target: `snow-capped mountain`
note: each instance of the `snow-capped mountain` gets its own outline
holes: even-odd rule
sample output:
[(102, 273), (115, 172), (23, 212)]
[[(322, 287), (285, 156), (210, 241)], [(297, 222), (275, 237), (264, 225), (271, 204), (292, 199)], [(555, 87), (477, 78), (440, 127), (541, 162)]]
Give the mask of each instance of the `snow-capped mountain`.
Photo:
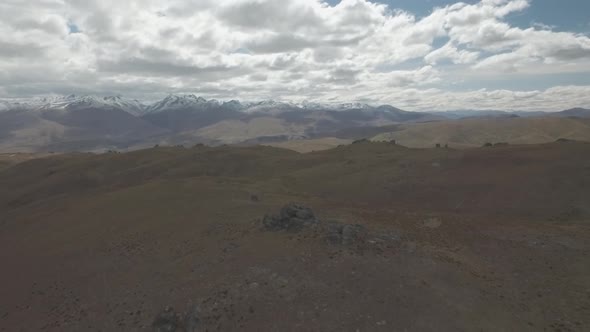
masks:
[(146, 106), (139, 101), (135, 99), (126, 99), (119, 96), (111, 96), (107, 97), (99, 98), (98, 102), (106, 105), (119, 108), (125, 111), (134, 115), (140, 115), (144, 113)]
[(170, 94), (162, 100), (153, 104), (148, 106), (145, 111), (147, 113), (153, 113), (160, 112), (168, 110), (180, 109), (185, 108), (213, 105), (217, 106), (220, 103), (215, 100), (211, 100), (209, 101), (204, 98), (195, 96), (194, 94), (186, 95), (174, 95)]
[(0, 101), (0, 111), (9, 111), (7, 110), (16, 111), (20, 111), (37, 109), (44, 104), (36, 99), (4, 99)]
[(363, 110), (375, 108), (373, 106), (363, 103), (341, 103), (343, 104), (338, 104), (336, 105), (336, 109), (341, 110), (346, 110), (359, 109)]
[(295, 110), (300, 108), (297, 104), (272, 100), (263, 100), (265, 101), (247, 103), (244, 111), (248, 113), (254, 113), (259, 112), (264, 113), (275, 114), (280, 113), (286, 111)]
[(247, 106), (241, 103), (240, 101), (236, 100), (231, 100), (227, 102), (224, 102), (222, 105), (223, 108), (234, 111), (240, 111), (244, 110)]
[(45, 103), (40, 109), (57, 109), (80, 108), (87, 108), (91, 107), (98, 108), (114, 108), (119, 109), (134, 115), (142, 115), (145, 107), (142, 103), (137, 100), (126, 99), (120, 96), (107, 96), (103, 97), (93, 96), (82, 96), (70, 95), (65, 97), (44, 99)]
[(253, 102), (242, 102), (235, 100), (223, 102), (213, 99), (208, 100), (193, 94), (179, 95), (170, 94), (161, 100), (151, 104), (146, 105), (137, 100), (124, 98), (120, 96), (79, 96), (75, 95), (63, 96), (55, 96), (27, 99), (10, 99), (0, 100), (0, 111), (13, 110), (73, 110), (83, 108), (115, 108), (137, 116), (175, 110), (213, 110), (217, 109), (250, 113), (279, 114), (286, 111), (301, 110), (315, 111), (320, 110), (338, 111), (357, 110), (371, 110), (376, 108), (367, 104), (357, 103), (327, 104), (305, 101), (301, 103), (297, 103), (269, 100)]
[(127, 99), (120, 96), (107, 96), (103, 97), (95, 96), (85, 96), (69, 95), (67, 96), (55, 96), (27, 99), (8, 99), (0, 101), (0, 109), (11, 110), (24, 110), (33, 111), (56, 110), (61, 110), (85, 108), (114, 108), (119, 109), (134, 115), (142, 115), (145, 107), (141, 102), (137, 100)]

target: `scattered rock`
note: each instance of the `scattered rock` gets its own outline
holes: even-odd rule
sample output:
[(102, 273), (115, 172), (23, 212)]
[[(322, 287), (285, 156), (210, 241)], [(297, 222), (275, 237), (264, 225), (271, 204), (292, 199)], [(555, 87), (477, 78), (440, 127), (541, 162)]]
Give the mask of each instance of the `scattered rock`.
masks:
[(425, 227), (434, 229), (439, 227), (442, 225), (442, 221), (438, 218), (434, 217), (433, 218), (429, 218), (423, 221), (424, 228)]
[(238, 248), (239, 248), (239, 245), (235, 243), (231, 242), (229, 244), (222, 249), (223, 253), (230, 253), (234, 251)]
[(390, 233), (392, 232), (388, 233), (377, 234), (373, 240), (375, 241), (384, 242), (388, 242), (392, 243), (394, 242), (398, 242), (402, 241), (402, 239), (400, 235), (396, 233)]
[(279, 215), (266, 215), (263, 220), (263, 225), (267, 230), (276, 231), (286, 230), (289, 231), (299, 231), (303, 229), (303, 227), (312, 225), (319, 224), (319, 220), (315, 216), (311, 209), (297, 204), (289, 204), (281, 209)]
[(289, 204), (282, 208), (279, 215), (266, 215), (263, 219), (263, 225), (266, 230), (275, 231), (293, 231), (298, 232), (307, 227), (315, 233), (314, 237), (318, 236), (324, 240), (327, 244), (361, 248), (362, 247), (375, 247), (384, 246), (388, 247), (392, 243), (401, 241), (399, 236), (380, 233), (371, 233), (365, 226), (358, 224), (347, 224), (336, 222), (321, 223), (315, 216), (313, 212), (310, 208), (296, 204)]
[(367, 229), (364, 226), (356, 224), (341, 224), (333, 222), (327, 225), (325, 229), (325, 236), (326, 242), (336, 245), (345, 245), (347, 246), (364, 243), (366, 240), (368, 233)]
[(173, 332), (178, 331), (180, 320), (179, 316), (171, 307), (167, 307), (166, 309), (157, 315), (157, 316), (152, 324), (153, 330), (156, 332)]
[(364, 226), (360, 225), (344, 225), (342, 229), (342, 245), (352, 245), (357, 244), (364, 243), (367, 237), (368, 231)]
[(197, 306), (193, 306), (192, 310), (186, 313), (184, 319), (185, 331), (188, 332), (196, 332), (200, 324), (199, 313), (198, 307)]
[(176, 313), (172, 307), (168, 307), (158, 314), (152, 324), (153, 331), (158, 332), (196, 332), (200, 322), (198, 308), (199, 307), (195, 306), (190, 310), (183, 314)]
[(330, 222), (326, 227), (326, 234), (325, 238), (327, 243), (337, 245), (342, 244), (342, 236), (343, 224), (336, 223), (334, 222)]
[(310, 208), (295, 204), (289, 204), (282, 208), (280, 212), (281, 218), (286, 219), (291, 219), (314, 220), (315, 218), (314, 213)]

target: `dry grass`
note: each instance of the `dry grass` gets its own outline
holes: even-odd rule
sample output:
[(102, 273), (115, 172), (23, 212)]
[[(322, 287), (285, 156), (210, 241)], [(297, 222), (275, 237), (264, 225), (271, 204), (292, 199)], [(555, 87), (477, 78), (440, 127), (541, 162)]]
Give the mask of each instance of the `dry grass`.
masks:
[(452, 147), (460, 148), (471, 147), (478, 147), (488, 142), (492, 143), (505, 142), (512, 144), (536, 144), (553, 142), (560, 138), (584, 141), (590, 141), (590, 126), (587, 119), (565, 118), (487, 118), (485, 119), (471, 119), (403, 125), (396, 131), (375, 136), (372, 140), (383, 141), (396, 140), (400, 145), (419, 148), (432, 147), (436, 144), (448, 144)]
[(343, 139), (331, 137), (327, 137), (325, 138), (311, 139), (293, 140), (284, 142), (264, 144), (266, 145), (275, 147), (288, 149), (302, 153), (306, 153), (316, 151), (320, 151), (335, 148), (341, 145), (346, 145), (351, 144), (354, 140), (347, 139)]
[[(84, 330), (146, 330), (158, 311), (169, 305), (183, 311), (188, 305), (198, 304), (203, 331), (284, 331), (316, 328), (323, 331), (360, 330), (539, 330), (563, 327), (584, 331), (589, 325), (587, 306), (589, 251), (590, 144), (572, 143), (469, 149), (410, 149), (386, 143), (359, 143), (324, 151), (302, 154), (273, 147), (157, 148), (121, 154), (68, 154), (26, 161), (0, 172), (0, 283), (11, 286), (0, 289), (0, 329), (13, 330), (79, 331)], [(260, 230), (260, 218), (293, 200), (313, 207), (321, 220), (363, 224), (373, 232), (395, 235), (393, 245), (362, 250), (327, 245), (314, 233), (271, 233)]]

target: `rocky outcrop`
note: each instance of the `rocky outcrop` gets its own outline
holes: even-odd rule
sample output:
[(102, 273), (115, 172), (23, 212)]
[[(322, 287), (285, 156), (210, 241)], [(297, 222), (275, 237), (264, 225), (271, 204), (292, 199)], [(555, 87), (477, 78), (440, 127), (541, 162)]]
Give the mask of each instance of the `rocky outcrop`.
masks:
[(167, 307), (157, 315), (152, 324), (152, 328), (154, 332), (196, 332), (200, 321), (197, 307), (195, 307), (190, 311), (183, 313), (176, 313), (172, 307)]
[(366, 242), (368, 235), (368, 230), (364, 226), (356, 224), (344, 224), (332, 222), (326, 226), (325, 237), (326, 241), (331, 244), (338, 245), (346, 245), (344, 246), (357, 245)]
[(297, 204), (288, 204), (281, 209), (279, 215), (266, 215), (263, 220), (263, 224), (266, 229), (272, 231), (301, 231), (305, 226), (316, 225), (320, 223), (310, 208)]
[(154, 332), (174, 332), (178, 330), (180, 323), (180, 316), (170, 307), (168, 307), (165, 309), (156, 316), (152, 325)]
[(321, 222), (310, 208), (299, 204), (288, 204), (281, 209), (278, 215), (266, 215), (262, 221), (264, 230), (275, 232), (283, 231), (292, 232), (303, 232), (302, 237), (317, 238), (321, 239), (325, 243), (331, 245), (347, 247), (354, 250), (373, 249), (382, 247), (389, 248), (400, 241), (399, 236), (381, 232), (372, 232), (364, 226), (359, 224), (351, 224), (336, 222)]

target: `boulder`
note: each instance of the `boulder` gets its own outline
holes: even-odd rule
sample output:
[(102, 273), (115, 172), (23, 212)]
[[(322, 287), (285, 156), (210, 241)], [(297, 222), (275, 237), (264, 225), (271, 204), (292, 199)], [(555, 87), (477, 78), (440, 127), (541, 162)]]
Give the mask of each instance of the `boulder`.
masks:
[(195, 332), (199, 329), (200, 321), (199, 316), (200, 316), (198, 307), (197, 306), (193, 306), (193, 308), (185, 314), (184, 321), (185, 332)]
[(346, 246), (359, 244), (364, 243), (367, 237), (368, 232), (366, 228), (361, 225), (355, 224), (353, 225), (345, 225), (342, 229), (342, 244)]
[(364, 226), (356, 224), (343, 224), (332, 222), (327, 225), (325, 229), (325, 238), (327, 243), (337, 245), (343, 245), (348, 246), (361, 244), (365, 242), (367, 238), (368, 234), (368, 230)]
[(301, 205), (295, 204), (290, 204), (283, 207), (280, 212), (280, 217), (284, 219), (293, 219), (310, 220), (314, 220), (315, 218), (313, 211), (309, 208)]
[(343, 226), (345, 225), (338, 223), (334, 222), (330, 222), (326, 227), (325, 232), (325, 238), (327, 243), (335, 245), (339, 245), (342, 244), (342, 234)]
[(315, 216), (313, 212), (310, 208), (296, 204), (288, 204), (281, 209), (279, 215), (266, 215), (263, 220), (263, 225), (267, 230), (276, 231), (286, 230), (291, 231), (300, 231), (306, 226), (314, 225), (319, 223), (319, 221)]
[(194, 306), (192, 309), (182, 314), (175, 312), (172, 307), (168, 307), (158, 314), (154, 320), (152, 326), (154, 332), (196, 332), (200, 323), (198, 307)]
[(168, 307), (158, 314), (152, 324), (153, 330), (155, 332), (173, 332), (178, 331), (180, 323), (180, 316), (170, 307)]

